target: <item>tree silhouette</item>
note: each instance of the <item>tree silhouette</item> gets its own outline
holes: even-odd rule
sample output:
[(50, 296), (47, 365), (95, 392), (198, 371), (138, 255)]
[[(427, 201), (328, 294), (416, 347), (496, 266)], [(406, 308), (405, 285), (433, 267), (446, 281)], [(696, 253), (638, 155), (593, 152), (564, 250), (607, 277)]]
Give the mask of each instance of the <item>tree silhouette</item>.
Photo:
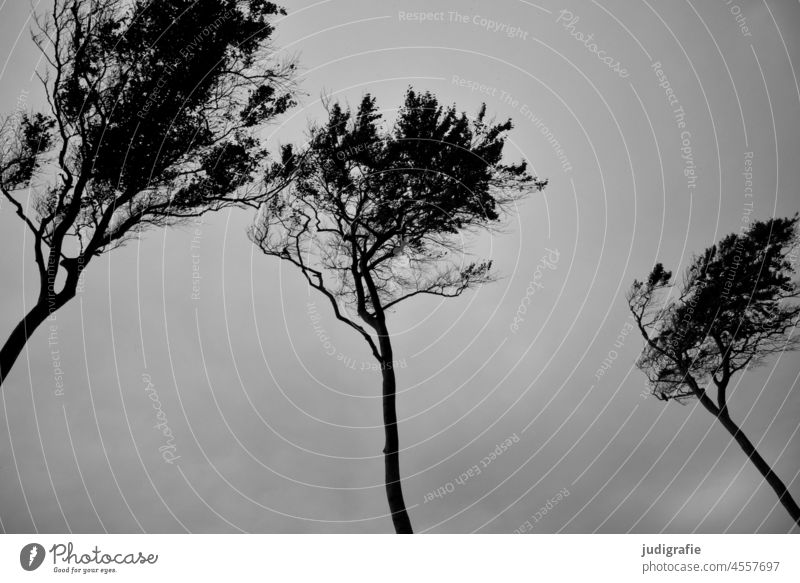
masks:
[(80, 275), (92, 258), (120, 246), (147, 227), (168, 225), (233, 205), (255, 206), (266, 194), (264, 185), (251, 182), (266, 155), (255, 136), (256, 129), (293, 105), (291, 81), (293, 62), (278, 63), (269, 44), (273, 31), (270, 21), (284, 10), (264, 0), (54, 0), (52, 11), (37, 19), (33, 37), (46, 62), (46, 72), (41, 75), (49, 112), (9, 116), (0, 126), (0, 193), (10, 201), (31, 234), (39, 282), (38, 300), (14, 329), (0, 351), (0, 384), (4, 382), (31, 334), (51, 314), (75, 296)]
[(798, 215), (788, 218), (778, 218), (753, 222), (739, 233), (729, 235), (694, 259), (687, 269), (676, 298), (670, 293), (662, 303), (660, 292), (673, 286), (671, 273), (658, 262), (645, 282), (635, 281), (628, 295), (629, 307), (646, 343), (637, 365), (647, 376), (654, 395), (664, 401), (675, 400), (680, 402), (696, 398), (728, 431), (772, 488), (794, 521), (800, 526), (800, 509), (785, 485), (730, 416), (727, 392), (732, 378), (736, 373), (761, 364), (772, 355), (798, 348), (798, 338), (794, 333), (800, 309), (796, 301), (800, 288), (792, 279), (795, 272)]
[(501, 160), (506, 136), (513, 124), (487, 121), (485, 104), (474, 119), (440, 104), (435, 96), (409, 89), (394, 125), (387, 127), (372, 95), (364, 96), (356, 112), (329, 103), (327, 123), (311, 128), (307, 147), (299, 160), (292, 145), (283, 148), (284, 171), (296, 173), (292, 185), (265, 204), (249, 235), (262, 251), (298, 267), (310, 286), (328, 298), (336, 318), (364, 337), (382, 373), (382, 397), (385, 434), (385, 487), (396, 533), (413, 532), (402, 494), (396, 407), (396, 382), (393, 350), (387, 322), (387, 312), (409, 298), (425, 294), (454, 298), (473, 286), (492, 280), (491, 261), (465, 262), (459, 241), (464, 233), (496, 225), (514, 201), (547, 185), (529, 174), (524, 163), (506, 165)]

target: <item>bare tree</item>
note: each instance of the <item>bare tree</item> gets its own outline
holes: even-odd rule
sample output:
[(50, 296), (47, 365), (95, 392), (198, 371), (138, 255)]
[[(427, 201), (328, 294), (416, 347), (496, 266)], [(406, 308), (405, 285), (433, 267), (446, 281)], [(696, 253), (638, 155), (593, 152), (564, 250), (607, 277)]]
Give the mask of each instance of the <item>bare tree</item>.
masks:
[(266, 203), (249, 235), (264, 253), (297, 266), (310, 286), (328, 298), (336, 318), (357, 332), (366, 341), (382, 373), (383, 418), (385, 429), (385, 486), (396, 533), (413, 532), (402, 494), (396, 406), (395, 361), (386, 313), (412, 297), (424, 294), (452, 298), (479, 284), (492, 281), (491, 261), (465, 262), (459, 238), (468, 232), (496, 225), (511, 204), (529, 192), (541, 190), (547, 184), (529, 175), (524, 162), (508, 165), (501, 162), (505, 139), (512, 122), (496, 123), (487, 120), (484, 105), (475, 119), (439, 104), (435, 96), (409, 89), (394, 125), (387, 128), (372, 96), (366, 94), (356, 112), (329, 103), (327, 123), (310, 129), (309, 142), (299, 162), (291, 145), (283, 149), (283, 167), (297, 176), (291, 186)]
[(798, 348), (798, 339), (795, 333), (800, 307), (796, 302), (800, 289), (792, 278), (795, 272), (798, 215), (788, 218), (779, 218), (753, 222), (738, 234), (731, 234), (693, 260), (687, 269), (676, 297), (668, 297), (662, 302), (662, 291), (673, 287), (672, 274), (658, 262), (645, 282), (635, 281), (628, 295), (629, 306), (646, 344), (637, 365), (647, 376), (655, 396), (662, 400), (682, 402), (696, 398), (728, 431), (774, 491), (794, 521), (800, 526), (800, 509), (785, 485), (730, 416), (727, 391), (734, 374), (764, 363), (770, 356)]
[(13, 330), (0, 351), (0, 383), (4, 382), (31, 334), (47, 317), (75, 296), (80, 275), (92, 258), (118, 247), (147, 227), (172, 225), (187, 218), (235, 205), (255, 205), (270, 193), (252, 179), (260, 173), (265, 155), (254, 130), (293, 105), (291, 81), (294, 64), (277, 62), (269, 42), (274, 29), (270, 23), (283, 10), (271, 2), (227, 0), (54, 0), (51, 12), (38, 18), (33, 37), (47, 64), (41, 76), (49, 112), (11, 116), (0, 124), (0, 193), (9, 200), (31, 233), (40, 289), (34, 305)]

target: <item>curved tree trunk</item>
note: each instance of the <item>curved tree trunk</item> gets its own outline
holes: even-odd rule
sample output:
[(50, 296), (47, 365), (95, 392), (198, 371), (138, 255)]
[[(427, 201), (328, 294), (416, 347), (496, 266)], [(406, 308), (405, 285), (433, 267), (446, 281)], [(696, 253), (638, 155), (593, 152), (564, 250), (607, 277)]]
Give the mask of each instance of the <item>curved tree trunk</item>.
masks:
[(725, 385), (720, 389), (723, 391), (719, 406), (708, 396), (704, 390), (700, 389), (697, 383), (692, 379), (690, 385), (703, 406), (718, 419), (725, 429), (729, 432), (777, 495), (779, 500), (797, 525), (800, 526), (800, 509), (785, 485), (730, 416), (724, 396)]
[(70, 274), (64, 287), (61, 291), (55, 294), (42, 294), (34, 306), (15, 327), (0, 350), (0, 386), (1, 388), (23, 349), (35, 331), (49, 316), (57, 311), (76, 295), (78, 277), (80, 270)]
[(36, 329), (47, 319), (50, 313), (46, 302), (38, 302), (15, 327), (0, 350), (0, 386), (2, 386), (16, 361), (24, 348), (28, 340)]
[(747, 437), (726, 412), (717, 416), (723, 426), (726, 428), (777, 495), (779, 500), (797, 525), (800, 526), (800, 509), (783, 482), (759, 453)]
[(385, 486), (389, 505), (396, 534), (409, 534), (413, 533), (409, 516), (406, 509), (402, 491), (399, 458), (399, 439), (397, 423), (396, 402), (396, 380), (393, 365), (393, 354), (387, 328), (383, 325), (379, 331), (382, 361), (381, 366), (383, 380), (382, 389), (383, 417), (385, 432), (385, 446), (384, 450), (385, 472)]

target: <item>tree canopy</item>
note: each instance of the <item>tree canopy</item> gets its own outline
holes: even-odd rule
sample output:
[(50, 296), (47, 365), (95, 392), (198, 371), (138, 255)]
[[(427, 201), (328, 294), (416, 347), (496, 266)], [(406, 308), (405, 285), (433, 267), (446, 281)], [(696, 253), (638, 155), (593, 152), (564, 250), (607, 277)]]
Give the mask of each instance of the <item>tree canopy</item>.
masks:
[(387, 497), (396, 533), (413, 533), (402, 491), (393, 350), (385, 312), (407, 299), (422, 294), (455, 297), (474, 285), (492, 280), (491, 261), (465, 261), (463, 236), (467, 231), (491, 228), (514, 201), (547, 185), (529, 174), (525, 162), (510, 164), (503, 163), (503, 150), (511, 122), (496, 123), (486, 119), (486, 106), (482, 106), (475, 118), (457, 112), (455, 106), (442, 106), (434, 95), (409, 89), (392, 125), (386, 124), (373, 96), (365, 94), (356, 111), (329, 102), (327, 122), (310, 128), (308, 146), (296, 151), (293, 146), (284, 146), (282, 163), (273, 173), (280, 178), (287, 172), (294, 177), (292, 184), (267, 202), (249, 235), (266, 255), (280, 258), (299, 268), (309, 284), (327, 297), (337, 318), (361, 334), (378, 362), (382, 375), (385, 475)]
[[(0, 121), (0, 194), (10, 202), (32, 236), (40, 291), (34, 306), (17, 325), (0, 351), (0, 381), (1, 385), (30, 336), (47, 315), (61, 308), (75, 295), (80, 275), (92, 258), (117, 247), (148, 227), (169, 225), (229, 206), (258, 205), (270, 192), (263, 179), (266, 151), (258, 136), (259, 128), (294, 105), (292, 81), (294, 65), (291, 61), (279, 62), (269, 42), (274, 30), (271, 22), (284, 11), (273, 3), (260, 0), (53, 0), (51, 12), (37, 18), (33, 37), (46, 62), (40, 75), (49, 111), (16, 113)], [(280, 188), (284, 185), (269, 176), (270, 187)]]
[[(792, 217), (755, 221), (740, 233), (730, 234), (691, 261), (677, 290), (673, 290), (672, 274), (658, 262), (645, 281), (635, 281), (628, 296), (631, 311), (646, 341), (638, 366), (647, 374), (655, 395), (664, 400), (693, 398), (712, 380), (719, 391), (718, 407), (723, 410), (726, 404), (725, 389), (732, 375), (741, 370), (761, 364), (770, 355), (797, 348), (798, 339), (794, 332), (800, 313), (800, 305), (796, 302), (800, 289), (794, 280), (797, 251), (797, 215)], [(664, 299), (663, 290), (671, 292)]]
[(634, 281), (628, 296), (630, 310), (645, 340), (645, 347), (636, 365), (647, 375), (654, 395), (662, 400), (682, 402), (694, 398), (720, 422), (775, 492), (780, 502), (796, 524), (800, 525), (800, 509), (786, 485), (731, 416), (728, 401), (728, 389), (732, 376), (738, 372), (763, 364), (769, 356), (798, 348), (798, 339), (795, 334), (800, 308), (797, 301), (800, 287), (793, 279), (798, 252), (797, 214), (792, 217), (756, 221), (727, 236), (691, 261), (674, 296), (672, 274), (658, 262), (645, 281)]
[(160, 226), (233, 204), (254, 204), (264, 194), (262, 185), (249, 185), (266, 153), (254, 132), (258, 125), (285, 111), (293, 102), (290, 84), (293, 63), (277, 63), (268, 41), (274, 30), (269, 21), (283, 10), (271, 2), (230, 0), (55, 0), (51, 13), (39, 19), (34, 37), (48, 65), (41, 76), (50, 111), (11, 117), (3, 123), (0, 138), (0, 190), (14, 205), (35, 238), (36, 259), (43, 279), (61, 263), (69, 270), (118, 245), (147, 226)]
[(511, 204), (528, 193), (541, 190), (547, 183), (530, 175), (525, 162), (503, 163), (503, 149), (512, 121), (497, 123), (487, 119), (485, 104), (474, 118), (440, 103), (434, 95), (409, 89), (393, 125), (386, 124), (373, 96), (366, 94), (355, 111), (337, 103), (328, 105), (328, 118), (324, 124), (312, 126), (305, 148), (283, 147), (283, 171), (294, 173), (295, 181), (266, 204), (250, 235), (265, 253), (286, 260), (300, 268), (311, 286), (329, 296), (340, 318), (364, 334), (364, 330), (338, 308), (351, 308), (363, 320), (372, 325), (384, 311), (415, 295), (458, 296), (467, 288), (490, 279), (491, 261), (464, 261), (461, 237), (467, 231), (496, 225)]

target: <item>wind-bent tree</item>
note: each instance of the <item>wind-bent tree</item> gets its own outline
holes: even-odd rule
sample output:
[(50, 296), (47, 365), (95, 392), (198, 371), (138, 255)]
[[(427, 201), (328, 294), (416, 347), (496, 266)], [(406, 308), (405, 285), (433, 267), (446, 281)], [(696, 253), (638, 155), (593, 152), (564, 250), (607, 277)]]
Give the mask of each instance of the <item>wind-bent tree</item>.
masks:
[(372, 96), (366, 94), (355, 113), (336, 104), (329, 106), (327, 123), (310, 128), (309, 142), (299, 161), (291, 145), (283, 149), (285, 171), (296, 173), (292, 185), (265, 204), (249, 236), (268, 255), (284, 260), (299, 268), (309, 285), (327, 297), (337, 318), (360, 334), (368, 345), (382, 372), (382, 397), (385, 432), (385, 486), (395, 530), (399, 533), (413, 532), (403, 498), (399, 457), (394, 357), (386, 313), (409, 298), (424, 294), (454, 298), (473, 286), (492, 280), (491, 261), (463, 262), (460, 238), (464, 233), (497, 224), (508, 207), (519, 198), (546, 185), (529, 174), (525, 163), (503, 164), (503, 147), (512, 122), (495, 123), (486, 119), (485, 104), (474, 119), (440, 104), (435, 96), (409, 89), (393, 126), (386, 125)]
[(256, 137), (257, 128), (294, 104), (290, 84), (294, 64), (277, 62), (269, 42), (273, 32), (272, 19), (284, 11), (271, 2), (257, 0), (54, 0), (52, 11), (38, 19), (33, 38), (44, 57), (46, 71), (40, 75), (49, 111), (11, 116), (0, 124), (0, 193), (9, 200), (31, 233), (39, 283), (38, 298), (0, 349), (0, 384), (4, 381), (34, 330), (50, 315), (75, 296), (80, 275), (92, 258), (118, 247), (147, 227), (171, 225), (187, 218), (234, 205), (256, 205), (266, 194), (263, 185), (252, 183), (266, 154)]
[(671, 273), (658, 262), (645, 282), (635, 281), (628, 295), (629, 307), (646, 343), (637, 365), (647, 376), (654, 395), (664, 401), (674, 400), (681, 402), (696, 398), (728, 431), (774, 491), (794, 521), (800, 526), (800, 509), (783, 482), (731, 417), (728, 402), (728, 389), (735, 374), (761, 364), (770, 356), (798, 348), (798, 339), (795, 330), (800, 310), (796, 301), (800, 288), (793, 279), (798, 240), (797, 233), (798, 216), (752, 222), (748, 229), (729, 235), (694, 259), (688, 267), (676, 296), (662, 301), (661, 292), (673, 286)]

